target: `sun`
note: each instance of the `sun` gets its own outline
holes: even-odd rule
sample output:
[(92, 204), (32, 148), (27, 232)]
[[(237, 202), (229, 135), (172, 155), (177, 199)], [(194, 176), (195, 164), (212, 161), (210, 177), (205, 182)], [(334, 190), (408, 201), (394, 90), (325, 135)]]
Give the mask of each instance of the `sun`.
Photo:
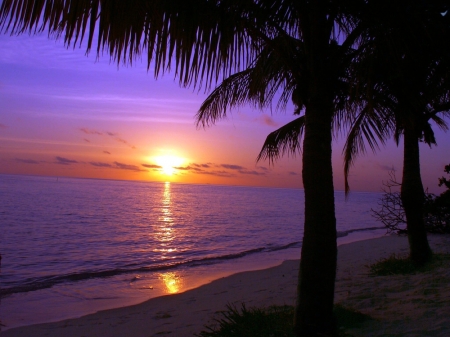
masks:
[(178, 157), (174, 156), (166, 155), (167, 156), (156, 157), (155, 160), (158, 165), (161, 166), (161, 173), (167, 175), (172, 175), (174, 174), (176, 169), (174, 168), (181, 166), (184, 161), (183, 158)]

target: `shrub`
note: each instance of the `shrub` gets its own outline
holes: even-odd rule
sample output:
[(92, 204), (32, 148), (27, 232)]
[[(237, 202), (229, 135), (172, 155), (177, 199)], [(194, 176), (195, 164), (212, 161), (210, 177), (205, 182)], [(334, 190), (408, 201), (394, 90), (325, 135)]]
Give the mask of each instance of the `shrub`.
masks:
[[(395, 232), (399, 234), (407, 233), (406, 222), (406, 218), (400, 194), (401, 183), (397, 182), (394, 171), (389, 172), (390, 178), (387, 182), (383, 183), (384, 187), (384, 194), (378, 203), (380, 207), (379, 210), (372, 209), (372, 214), (376, 219), (384, 224), (388, 232)], [(424, 210), (424, 219), (427, 232), (432, 233), (450, 233), (450, 181), (443, 177), (439, 179), (439, 186), (445, 185), (448, 189), (439, 196), (429, 193), (425, 193)], [(445, 173), (450, 173), (450, 164), (445, 167)]]

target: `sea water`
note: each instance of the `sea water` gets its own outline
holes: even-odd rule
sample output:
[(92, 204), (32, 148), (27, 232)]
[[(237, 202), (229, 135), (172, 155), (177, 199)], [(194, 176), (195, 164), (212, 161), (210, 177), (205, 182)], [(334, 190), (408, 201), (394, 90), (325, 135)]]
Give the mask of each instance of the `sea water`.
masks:
[[(303, 233), (303, 190), (297, 189), (182, 184), (7, 175), (0, 175), (0, 253), (2, 257), (0, 273), (0, 322), (7, 328), (80, 316), (100, 310), (138, 303), (153, 297), (183, 291), (235, 272), (277, 265), (286, 259), (299, 259)], [(344, 192), (336, 192), (336, 213), (339, 243), (381, 236), (386, 232), (371, 216), (371, 209), (376, 207), (381, 195), (377, 193), (352, 192), (346, 201)]]

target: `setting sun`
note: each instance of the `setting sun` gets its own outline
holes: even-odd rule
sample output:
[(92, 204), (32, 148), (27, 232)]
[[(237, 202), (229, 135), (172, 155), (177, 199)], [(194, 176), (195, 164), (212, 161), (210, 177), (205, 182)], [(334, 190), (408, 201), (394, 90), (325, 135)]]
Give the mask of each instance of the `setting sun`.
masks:
[(180, 166), (184, 163), (184, 159), (179, 157), (173, 156), (162, 156), (160, 157), (156, 157), (155, 160), (158, 165), (161, 166), (161, 173), (167, 175), (173, 175), (175, 171), (175, 168)]

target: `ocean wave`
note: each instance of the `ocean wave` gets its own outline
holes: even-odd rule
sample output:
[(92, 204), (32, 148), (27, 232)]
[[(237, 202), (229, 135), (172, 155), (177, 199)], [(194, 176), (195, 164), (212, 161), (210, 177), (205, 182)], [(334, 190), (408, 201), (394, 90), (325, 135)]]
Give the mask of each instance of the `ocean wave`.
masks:
[(49, 288), (62, 283), (83, 281), (95, 278), (104, 278), (111, 277), (123, 274), (136, 273), (157, 272), (175, 268), (190, 267), (220, 263), (221, 261), (237, 259), (245, 257), (249, 255), (265, 252), (272, 252), (301, 246), (301, 242), (297, 241), (283, 245), (256, 248), (234, 253), (188, 260), (177, 262), (160, 264), (156, 264), (151, 266), (143, 266), (131, 268), (119, 268), (106, 270), (90, 271), (85, 271), (60, 275), (53, 275), (42, 277), (30, 278), (25, 280), (20, 284), (12, 285), (8, 287), (2, 287), (0, 290), (0, 299), (13, 294), (34, 291)]
[[(21, 293), (39, 290), (49, 288), (62, 283), (75, 282), (87, 280), (95, 278), (106, 278), (116, 276), (123, 274), (140, 273), (146, 273), (157, 272), (175, 268), (192, 267), (216, 264), (224, 261), (242, 258), (254, 254), (267, 252), (269, 253), (288, 249), (301, 247), (302, 241), (297, 241), (286, 244), (260, 247), (239, 252), (221, 255), (205, 257), (201, 258), (169, 263), (162, 263), (149, 266), (128, 266), (124, 268), (118, 268), (105, 270), (89, 271), (85, 271), (60, 275), (53, 275), (42, 277), (30, 278), (25, 280), (19, 284), (14, 284), (8, 287), (2, 287), (0, 290), (0, 299), (16, 293)], [(384, 227), (371, 227), (367, 228), (361, 228), (338, 232), (336, 237), (341, 237), (356, 232), (384, 229)]]
[[(137, 266), (105, 270), (89, 271), (85, 271), (60, 275), (52, 275), (43, 277), (39, 277), (27, 279), (18, 284), (7, 287), (0, 288), (0, 298), (15, 294), (49, 288), (62, 283), (83, 281), (95, 278), (105, 278), (124, 274), (139, 273), (146, 273), (157, 272), (175, 268), (192, 267), (215, 264), (225, 261), (242, 258), (253, 254), (274, 252), (292, 248), (298, 248), (302, 246), (302, 241), (295, 241), (290, 243), (281, 245), (267, 246), (250, 249), (235, 253), (214, 256), (210, 256), (201, 258), (169, 263), (162, 263), (149, 266)], [(367, 227), (338, 232), (336, 236), (341, 237), (356, 232), (384, 229), (385, 227)]]
[(357, 232), (371, 231), (373, 230), (384, 229), (387, 227), (381, 226), (383, 227), (377, 226), (373, 227), (370, 227), (360, 228), (343, 231), (338, 231), (337, 233), (337, 237), (344, 237), (352, 233)]

